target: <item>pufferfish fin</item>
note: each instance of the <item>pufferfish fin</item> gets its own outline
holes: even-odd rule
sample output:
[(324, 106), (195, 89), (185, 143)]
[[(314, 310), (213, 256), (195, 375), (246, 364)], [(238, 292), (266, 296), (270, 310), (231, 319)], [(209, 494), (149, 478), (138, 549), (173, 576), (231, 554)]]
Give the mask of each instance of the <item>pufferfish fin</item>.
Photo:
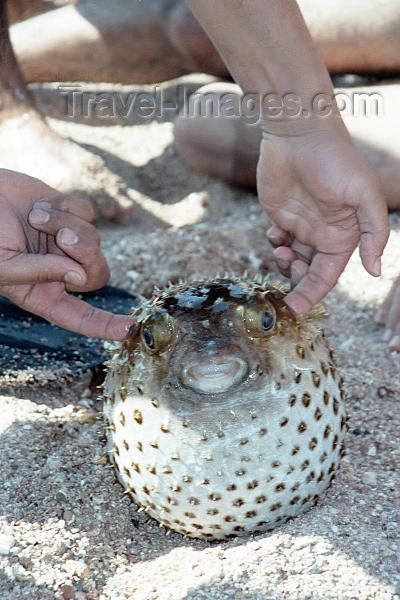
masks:
[(309, 321), (315, 321), (324, 319), (328, 317), (329, 315), (328, 311), (322, 303), (320, 303), (316, 305), (305, 315), (305, 319)]

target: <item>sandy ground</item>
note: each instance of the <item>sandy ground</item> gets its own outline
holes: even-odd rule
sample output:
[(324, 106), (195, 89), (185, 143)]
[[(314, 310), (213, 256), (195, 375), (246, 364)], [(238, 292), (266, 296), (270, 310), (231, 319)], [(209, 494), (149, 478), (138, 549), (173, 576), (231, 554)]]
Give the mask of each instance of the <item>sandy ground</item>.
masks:
[[(99, 401), (89, 392), (90, 375), (68, 385), (35, 383), (35, 378), (23, 373), (15, 383), (0, 377), (0, 600), (44, 600), (53, 599), (102, 600), (249, 599), (388, 600), (400, 597), (400, 489), (399, 472), (400, 356), (390, 354), (381, 339), (382, 331), (374, 322), (375, 310), (400, 267), (400, 218), (393, 215), (391, 239), (384, 259), (384, 277), (378, 282), (364, 273), (356, 255), (327, 301), (330, 317), (325, 323), (347, 384), (347, 406), (351, 422), (341, 474), (321, 504), (296, 520), (268, 534), (213, 544), (187, 540), (160, 527), (130, 502), (104, 460), (104, 440)], [(35, 92), (51, 118), (51, 126), (104, 158), (109, 169), (125, 181), (125, 194), (136, 202), (135, 214), (123, 225), (101, 226), (104, 248), (113, 270), (113, 283), (135, 293), (150, 294), (153, 285), (196, 273), (200, 275), (274, 269), (265, 239), (266, 221), (253, 194), (190, 171), (177, 156), (172, 145), (172, 126), (168, 118), (134, 124), (115, 119), (106, 121), (60, 119), (60, 103), (53, 86), (41, 86)], [(117, 88), (128, 93), (136, 88)]]

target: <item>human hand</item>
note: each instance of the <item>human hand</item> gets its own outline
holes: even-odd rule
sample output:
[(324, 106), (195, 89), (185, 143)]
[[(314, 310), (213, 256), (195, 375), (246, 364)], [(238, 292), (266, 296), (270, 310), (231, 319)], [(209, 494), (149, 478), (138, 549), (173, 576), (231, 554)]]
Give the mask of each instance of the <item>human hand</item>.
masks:
[(64, 328), (86, 335), (111, 340), (122, 340), (133, 321), (128, 317), (109, 313), (91, 306), (82, 300), (67, 293), (72, 291), (79, 292), (93, 290), (105, 285), (109, 277), (108, 267), (100, 248), (100, 237), (91, 222), (94, 218), (94, 212), (90, 203), (75, 196), (63, 196), (40, 181), (22, 174), (2, 169), (0, 173), (0, 293), (22, 308)]
[(336, 283), (355, 248), (359, 245), (360, 254), (364, 267), (372, 276), (379, 276), (381, 271), (380, 258), (388, 238), (389, 230), (386, 205), (379, 180), (369, 165), (353, 146), (347, 132), (331, 128), (302, 134), (294, 137), (265, 136), (262, 142), (257, 177), (260, 202), (275, 224), (267, 233), (269, 240), (275, 248), (274, 252), (279, 268), (292, 279), (293, 288), (286, 298), (286, 302), (296, 313), (303, 314), (323, 298)]

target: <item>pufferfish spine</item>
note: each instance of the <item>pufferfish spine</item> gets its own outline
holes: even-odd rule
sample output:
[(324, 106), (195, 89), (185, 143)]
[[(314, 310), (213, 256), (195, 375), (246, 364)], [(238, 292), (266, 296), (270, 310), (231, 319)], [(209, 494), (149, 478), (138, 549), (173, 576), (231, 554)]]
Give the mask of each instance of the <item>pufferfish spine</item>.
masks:
[(135, 323), (126, 340), (113, 353), (104, 386), (104, 414), (107, 425), (108, 449), (120, 481), (132, 498), (159, 522), (183, 535), (211, 540), (269, 530), (310, 508), (329, 486), (339, 466), (346, 423), (343, 402), (343, 383), (338, 374), (324, 334), (315, 322), (317, 312), (304, 318), (296, 318), (284, 303), (285, 290), (266, 279), (249, 280), (232, 277), (185, 283), (169, 287), (134, 310)]

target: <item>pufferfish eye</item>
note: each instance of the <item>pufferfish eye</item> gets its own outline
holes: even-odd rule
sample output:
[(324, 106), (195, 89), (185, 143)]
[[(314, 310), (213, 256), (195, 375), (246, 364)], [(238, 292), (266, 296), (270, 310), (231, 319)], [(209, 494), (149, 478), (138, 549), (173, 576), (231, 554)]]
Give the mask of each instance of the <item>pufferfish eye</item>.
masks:
[(171, 316), (166, 313), (161, 313), (148, 318), (142, 325), (141, 336), (142, 341), (146, 349), (151, 353), (155, 353), (160, 351), (166, 347), (171, 342), (175, 330), (174, 321)]
[(272, 304), (266, 302), (255, 305), (243, 306), (244, 305), (238, 307), (238, 311), (242, 322), (248, 334), (252, 337), (262, 337), (270, 335), (274, 331), (276, 322), (276, 311)]
[(154, 350), (155, 348), (154, 338), (152, 333), (151, 333), (150, 329), (146, 328), (144, 328), (142, 332), (142, 337), (146, 345), (150, 350)]

